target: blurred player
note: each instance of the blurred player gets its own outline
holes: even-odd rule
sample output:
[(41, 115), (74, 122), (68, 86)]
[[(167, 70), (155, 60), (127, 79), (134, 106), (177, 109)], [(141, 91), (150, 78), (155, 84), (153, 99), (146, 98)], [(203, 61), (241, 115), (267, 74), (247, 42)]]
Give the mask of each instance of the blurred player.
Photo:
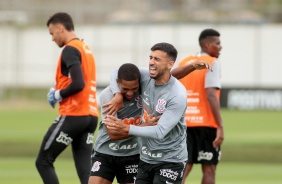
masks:
[(50, 105), (54, 108), (56, 103), (59, 103), (59, 115), (50, 127), (44, 137), (36, 162), (37, 169), (42, 179), (45, 184), (58, 184), (59, 181), (54, 168), (54, 162), (58, 156), (62, 153), (70, 143), (72, 146), (72, 151), (76, 169), (81, 184), (87, 184), (89, 177), (91, 165), (91, 154), (93, 143), (93, 134), (97, 126), (98, 110), (96, 96), (96, 69), (94, 57), (89, 47), (81, 40), (77, 36), (74, 31), (74, 25), (71, 17), (66, 13), (56, 13), (48, 19), (47, 24), (48, 28), (53, 40), (60, 48), (63, 47), (62, 53), (58, 60), (56, 75), (56, 84), (47, 95)]
[[(220, 147), (223, 141), (224, 136), (222, 119), (220, 112), (219, 95), (221, 86), (220, 82), (221, 72), (220, 64), (218, 58), (221, 49), (220, 38), (219, 40), (220, 35), (218, 31), (211, 29), (204, 29), (199, 36), (199, 43), (201, 48), (201, 52), (195, 55), (186, 57), (179, 63), (179, 67), (171, 71), (173, 75), (180, 79), (180, 82), (186, 87), (187, 95), (187, 109), (185, 115), (187, 130), (187, 138), (188, 160), (183, 179), (183, 184), (185, 183), (185, 180), (192, 168), (193, 164), (201, 163), (203, 175), (202, 180), (202, 184), (215, 184), (215, 177), (216, 167), (221, 157)], [(201, 60), (208, 62), (212, 67), (213, 71), (212, 72), (208, 70), (195, 71), (188, 75), (187, 74), (186, 69), (190, 63)]]

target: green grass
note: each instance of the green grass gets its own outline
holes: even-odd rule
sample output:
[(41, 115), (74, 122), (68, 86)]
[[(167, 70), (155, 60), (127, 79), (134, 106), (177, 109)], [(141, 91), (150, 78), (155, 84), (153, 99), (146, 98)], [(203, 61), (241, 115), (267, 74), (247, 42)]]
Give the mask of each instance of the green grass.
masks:
[[(216, 179), (218, 184), (280, 184), (282, 180), (281, 172), (282, 170), (282, 164), (266, 163), (251, 163), (221, 162), (218, 166)], [(35, 184), (42, 183), (40, 178), (35, 168), (34, 163), (34, 159), (32, 158), (20, 157), (22, 158), (10, 158), (0, 159), (0, 173), (1, 183), (14, 184), (18, 183), (25, 184)], [(56, 170), (60, 180), (60, 184), (78, 184), (79, 182), (74, 167), (72, 159), (66, 159), (58, 159), (55, 163)], [(188, 178), (186, 182), (188, 184), (199, 184), (201, 179), (200, 165), (196, 165), (193, 169), (191, 174)]]
[[(217, 170), (217, 183), (232, 184), (238, 183), (243, 184), (281, 183), (282, 179), (281, 170), (282, 172), (282, 136), (281, 132), (282, 128), (282, 113), (277, 111), (238, 111), (222, 110), (225, 132), (225, 139), (222, 148), (222, 159)], [(41, 183), (41, 180), (35, 168), (34, 162), (42, 139), (49, 126), (57, 115), (56, 109), (51, 109), (47, 103), (30, 103), (29, 100), (24, 102), (0, 103), (0, 134), (0, 183), (6, 183), (13, 184), (17, 183), (26, 184)], [(73, 164), (70, 147), (55, 161), (55, 166), (60, 180), (62, 184), (75, 184), (79, 183)], [(200, 183), (201, 177), (201, 171), (200, 166), (196, 165), (193, 169), (186, 183)]]

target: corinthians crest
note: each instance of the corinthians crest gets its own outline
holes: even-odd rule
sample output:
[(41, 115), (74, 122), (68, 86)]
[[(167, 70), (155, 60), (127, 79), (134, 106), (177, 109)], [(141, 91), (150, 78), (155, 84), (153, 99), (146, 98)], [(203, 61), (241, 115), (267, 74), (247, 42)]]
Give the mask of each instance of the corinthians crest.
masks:
[(166, 101), (163, 99), (158, 99), (158, 102), (156, 106), (156, 111), (160, 113), (161, 115), (165, 110)]

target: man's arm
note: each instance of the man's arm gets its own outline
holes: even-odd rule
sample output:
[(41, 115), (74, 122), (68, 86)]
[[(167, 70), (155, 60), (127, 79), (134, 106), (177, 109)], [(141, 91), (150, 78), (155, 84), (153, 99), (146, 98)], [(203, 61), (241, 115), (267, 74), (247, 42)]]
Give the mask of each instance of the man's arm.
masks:
[(220, 112), (220, 103), (218, 95), (218, 91), (221, 87), (220, 79), (221, 75), (221, 68), (219, 60), (215, 60), (212, 64), (213, 70), (213, 72), (207, 71), (205, 81), (206, 97), (208, 101), (214, 118), (218, 126), (215, 140), (213, 141), (213, 145), (214, 147), (218, 147), (222, 144), (224, 137), (223, 124)]
[(171, 71), (172, 76), (176, 77), (174, 78), (180, 79), (184, 77), (195, 70), (194, 66), (190, 64), (186, 64), (188, 65), (181, 66), (176, 68)]
[(128, 134), (136, 136), (152, 138), (157, 139), (163, 139), (176, 125), (180, 120), (186, 108), (186, 91), (185, 93), (176, 95), (167, 105), (165, 112), (162, 114), (156, 125), (143, 127), (132, 125), (121, 125), (117, 119), (118, 118), (116, 118), (112, 116), (108, 116), (105, 120), (105, 124), (109, 127), (107, 128), (113, 129), (121, 133), (128, 133)]
[[(108, 134), (110, 138), (110, 139), (115, 140), (120, 139), (124, 139), (130, 137), (128, 134), (118, 134), (114, 131), (110, 129), (108, 129), (104, 122), (104, 120), (107, 115), (106, 113), (101, 113), (101, 117), (102, 121), (101, 120), (101, 125), (105, 127)], [(111, 91), (109, 86), (102, 91), (101, 92), (99, 96), (99, 100), (101, 105), (101, 111), (102, 111), (106, 108), (102, 106), (107, 103), (109, 102), (113, 99), (113, 95)], [(117, 116), (115, 113), (115, 117)]]
[(83, 90), (85, 86), (84, 79), (82, 72), (81, 66), (78, 64), (74, 64), (76, 65), (72, 65), (69, 69), (72, 80), (72, 82), (65, 88), (61, 90), (60, 89), (60, 94), (62, 98), (66, 98), (75, 94)]
[(112, 92), (113, 95), (114, 93), (114, 98), (112, 98), (109, 102), (102, 105), (102, 107), (105, 109), (101, 112), (104, 114), (115, 115), (118, 111), (119, 110), (124, 107), (123, 100), (123, 96), (120, 92), (120, 90), (117, 84), (118, 70), (119, 69), (116, 69), (112, 71), (110, 78), (110, 88)]
[(222, 144), (224, 137), (223, 125), (221, 116), (220, 111), (220, 106), (219, 101), (217, 95), (217, 89), (215, 88), (208, 88), (206, 89), (207, 93), (207, 98), (213, 115), (218, 126), (217, 131), (216, 137), (214, 141), (213, 140), (213, 145), (214, 147), (218, 147)]
[(66, 98), (79, 92), (83, 90), (85, 86), (83, 74), (81, 66), (81, 58), (80, 53), (76, 48), (69, 46), (67, 46), (63, 49), (62, 54), (62, 67), (62, 74), (67, 76), (70, 75), (72, 80), (71, 81), (71, 82), (66, 88), (62, 89), (56, 89), (52, 87), (47, 96), (50, 104), (54, 109), (56, 101), (57, 102), (61, 102), (62, 98)]
[(108, 134), (111, 140), (118, 140), (125, 139), (131, 137), (131, 135), (127, 134), (129, 133), (116, 131), (114, 129), (108, 128), (108, 127), (105, 123), (104, 125), (106, 128)]
[[(104, 121), (106, 127), (108, 131), (108, 133), (111, 139), (114, 140), (123, 139), (131, 136), (129, 133), (130, 125), (128, 124), (124, 124), (121, 119), (118, 119), (117, 117), (109, 115), (107, 115)], [(144, 124), (139, 125), (139, 127), (152, 126), (156, 125), (158, 122), (160, 118), (160, 116), (156, 117), (155, 118), (152, 114), (148, 116)]]
[(212, 70), (212, 69), (209, 63), (208, 63), (204, 61), (200, 61), (194, 60), (187, 63), (187, 64), (176, 68), (171, 71), (171, 73), (175, 78), (180, 79), (184, 77), (194, 71), (197, 70), (207, 69)]

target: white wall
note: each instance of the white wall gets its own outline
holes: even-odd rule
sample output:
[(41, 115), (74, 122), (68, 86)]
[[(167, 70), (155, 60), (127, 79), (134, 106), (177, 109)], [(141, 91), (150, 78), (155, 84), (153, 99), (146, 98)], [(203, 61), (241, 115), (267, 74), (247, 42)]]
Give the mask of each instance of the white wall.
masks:
[[(282, 87), (282, 60), (280, 57), (282, 38), (281, 33), (282, 25), (230, 25), (170, 24), (168, 25), (128, 25), (76, 26), (76, 32), (79, 37), (84, 39), (93, 50), (97, 64), (97, 79), (98, 87), (107, 85), (108, 83), (111, 70), (126, 62), (131, 62), (141, 66), (147, 66), (149, 59), (150, 49), (156, 42), (168, 42), (173, 44), (179, 52), (177, 62), (187, 55), (195, 53), (199, 51), (198, 40), (199, 33), (205, 28), (214, 28), (221, 32), (221, 40), (223, 48), (220, 58), (222, 65), (222, 83), (223, 87)], [(0, 28), (0, 86), (9, 86), (48, 87), (54, 85), (54, 74), (58, 56), (61, 50), (52, 40), (46, 27), (14, 27), (1, 25)]]

